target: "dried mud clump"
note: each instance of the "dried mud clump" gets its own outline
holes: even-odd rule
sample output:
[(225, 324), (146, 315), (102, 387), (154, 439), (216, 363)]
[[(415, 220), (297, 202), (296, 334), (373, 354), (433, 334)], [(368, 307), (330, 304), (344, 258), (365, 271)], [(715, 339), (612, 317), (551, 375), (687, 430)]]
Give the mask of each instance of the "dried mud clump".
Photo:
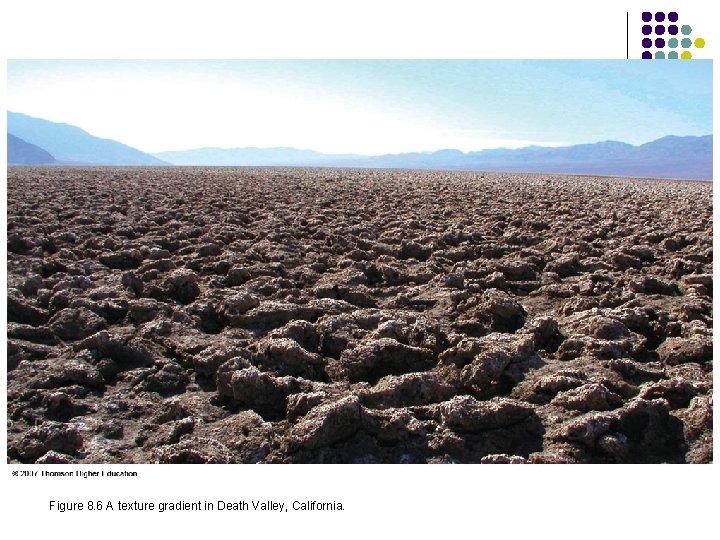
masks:
[(375, 170), (275, 169), (10, 168), (8, 175), (7, 296), (8, 461), (19, 463), (707, 463), (713, 460), (712, 187), (709, 183), (585, 177)]

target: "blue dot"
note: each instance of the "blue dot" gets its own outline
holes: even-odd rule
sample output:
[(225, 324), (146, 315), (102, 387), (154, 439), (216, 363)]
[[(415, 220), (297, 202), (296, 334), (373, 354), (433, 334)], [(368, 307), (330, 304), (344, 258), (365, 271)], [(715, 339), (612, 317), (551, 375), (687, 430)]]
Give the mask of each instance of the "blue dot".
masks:
[(655, 15), (655, 19), (657, 22), (661, 22), (664, 21), (665, 17), (665, 14), (662, 12), (657, 12)]

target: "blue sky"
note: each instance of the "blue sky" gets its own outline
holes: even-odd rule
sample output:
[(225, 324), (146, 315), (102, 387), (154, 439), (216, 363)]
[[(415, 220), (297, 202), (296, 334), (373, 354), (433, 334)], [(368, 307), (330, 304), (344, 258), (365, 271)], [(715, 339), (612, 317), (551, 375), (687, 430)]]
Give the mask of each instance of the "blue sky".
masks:
[(488, 148), (587, 143), (610, 139), (639, 144), (667, 135), (704, 135), (712, 132), (712, 66), (710, 61), (602, 61), (580, 60), (423, 61), (419, 60), (219, 61), (90, 61), (8, 60), (8, 110), (77, 125), (95, 135), (114, 139), (148, 152), (206, 147), (289, 146), (335, 153), (350, 152), (368, 154), (457, 148), (466, 151)]

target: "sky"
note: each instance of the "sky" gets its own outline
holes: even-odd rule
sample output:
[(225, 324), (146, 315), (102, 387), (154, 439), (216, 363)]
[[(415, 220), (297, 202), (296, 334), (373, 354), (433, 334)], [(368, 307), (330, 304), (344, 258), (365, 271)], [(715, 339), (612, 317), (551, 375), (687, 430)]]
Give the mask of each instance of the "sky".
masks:
[(531, 145), (556, 146), (614, 140), (638, 145), (668, 135), (704, 135), (712, 133), (712, 65), (710, 61), (544, 60), (254, 60), (162, 60), (8, 60), (8, 110), (81, 127), (93, 135), (116, 140), (147, 152), (213, 147), (293, 147), (331, 153), (380, 154), (453, 148), (468, 151), (502, 147), (515, 148)]

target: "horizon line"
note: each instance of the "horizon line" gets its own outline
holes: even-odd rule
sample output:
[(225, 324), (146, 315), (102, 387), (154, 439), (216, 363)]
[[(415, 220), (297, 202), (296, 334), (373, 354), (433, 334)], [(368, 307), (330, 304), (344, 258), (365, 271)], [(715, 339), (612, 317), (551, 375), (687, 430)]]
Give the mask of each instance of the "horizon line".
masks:
[(520, 150), (530, 148), (551, 148), (556, 149), (576, 146), (591, 145), (606, 143), (617, 143), (636, 148), (654, 142), (667, 138), (694, 138), (713, 137), (713, 132), (701, 135), (681, 135), (669, 134), (637, 144), (630, 143), (616, 139), (605, 139), (592, 142), (562, 143), (553, 145), (534, 143), (524, 146), (513, 147), (503, 146), (473, 150), (461, 150), (457, 148), (445, 147), (432, 150), (413, 150), (398, 152), (387, 152), (379, 154), (364, 154), (351, 151), (343, 152), (327, 152), (317, 149), (283, 145), (279, 146), (203, 146), (178, 150), (142, 151), (154, 156), (167, 153), (179, 153), (203, 150), (219, 150), (223, 151), (244, 150), (274, 150), (285, 149), (307, 152), (313, 152), (329, 156), (340, 156), (349, 155), (363, 157), (393, 156), (407, 154), (431, 154), (446, 151), (458, 152), (466, 155), (469, 154), (495, 150)]
[[(636, 148), (669, 137), (692, 137), (699, 138), (713, 136), (712, 132), (701, 135), (683, 135), (669, 134), (637, 144), (615, 139), (606, 139), (589, 142), (582, 142), (572, 143), (564, 142), (555, 144), (540, 141), (521, 146), (503, 146), (491, 147), (473, 150), (461, 150), (457, 148), (447, 147), (438, 148), (433, 150), (413, 150), (397, 152), (369, 153), (357, 153), (353, 151), (335, 152), (328, 152), (311, 148), (304, 148), (296, 146), (281, 145), (277, 146), (202, 146), (177, 150), (148, 151), (119, 140), (95, 135), (78, 125), (50, 120), (18, 111), (6, 110), (7, 114), (17, 114), (55, 124), (68, 126), (79, 129), (93, 137), (116, 142), (152, 156), (160, 154), (175, 152), (177, 153), (201, 150), (220, 150), (225, 151), (254, 149), (261, 150), (288, 149), (309, 152), (315, 152), (327, 156), (339, 156), (348, 155), (362, 157), (397, 156), (405, 154), (430, 154), (445, 151), (457, 151), (464, 155), (495, 150), (519, 150), (531, 148), (563, 148), (575, 146), (590, 145), (612, 142), (623, 144)], [(22, 138), (12, 133), (8, 129), (7, 133)]]

